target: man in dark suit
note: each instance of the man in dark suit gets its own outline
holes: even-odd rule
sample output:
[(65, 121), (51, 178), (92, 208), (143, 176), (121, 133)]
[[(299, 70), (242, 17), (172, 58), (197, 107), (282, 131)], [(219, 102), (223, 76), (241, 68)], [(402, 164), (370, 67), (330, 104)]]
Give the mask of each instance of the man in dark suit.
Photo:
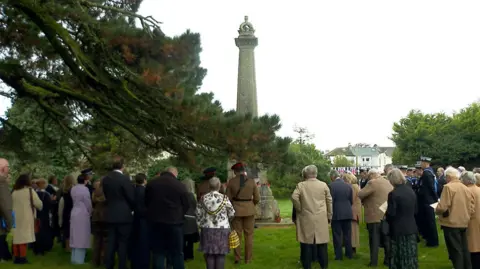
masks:
[(353, 217), (352, 205), (353, 201), (353, 192), (352, 187), (341, 178), (339, 172), (335, 170), (331, 170), (330, 175), (332, 182), (330, 186), (333, 205), (333, 213), (331, 225), (332, 229), (332, 233), (335, 255), (335, 260), (343, 260), (342, 247), (342, 237), (345, 247), (345, 256), (351, 259), (353, 254), (351, 240), (351, 221)]
[(153, 269), (164, 269), (167, 256), (171, 259), (172, 269), (184, 269), (183, 248), (183, 231), (184, 217), (189, 208), (188, 197), (188, 193), (186, 187), (177, 179), (178, 169), (171, 167), (157, 177), (149, 181), (146, 186), (145, 193), (145, 203), (147, 211), (147, 219), (151, 227), (149, 236), (153, 255)]
[(436, 227), (436, 222), (434, 210), (430, 205), (434, 203), (438, 202), (437, 185), (435, 173), (430, 166), (431, 158), (427, 157), (421, 157), (420, 160), (423, 172), (418, 181), (418, 209), (419, 225), (422, 225), (419, 229), (423, 235), (426, 242), (426, 247), (436, 247), (439, 245), (437, 228)]
[(108, 236), (105, 260), (106, 269), (113, 269), (115, 265), (115, 254), (117, 251), (118, 257), (118, 269), (127, 269), (127, 259), (129, 239), (132, 227), (134, 206), (134, 187), (131, 183), (129, 178), (123, 174), (124, 166), (124, 160), (120, 156), (113, 159), (112, 171), (108, 175), (103, 178), (102, 183), (103, 192), (106, 199), (106, 213), (105, 220), (108, 225)]

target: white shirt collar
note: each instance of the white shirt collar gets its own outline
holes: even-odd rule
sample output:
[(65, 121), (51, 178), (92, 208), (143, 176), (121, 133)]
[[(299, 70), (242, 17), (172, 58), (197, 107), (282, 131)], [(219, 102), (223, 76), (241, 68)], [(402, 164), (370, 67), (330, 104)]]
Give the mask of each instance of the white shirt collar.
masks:
[(120, 170), (116, 169), (112, 171), (117, 172), (122, 174), (124, 173)]

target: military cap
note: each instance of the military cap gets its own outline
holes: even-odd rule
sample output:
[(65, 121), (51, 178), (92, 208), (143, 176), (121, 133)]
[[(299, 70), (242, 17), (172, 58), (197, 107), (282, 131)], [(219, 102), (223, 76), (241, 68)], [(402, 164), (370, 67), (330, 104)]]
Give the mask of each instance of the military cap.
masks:
[(408, 170), (408, 166), (406, 165), (400, 165), (399, 164), (398, 169), (403, 170)]
[(409, 167), (408, 166), (407, 171), (411, 171), (415, 170), (415, 167)]
[(233, 170), (237, 170), (245, 168), (245, 165), (243, 163), (239, 162), (235, 163), (231, 168)]
[(81, 171), (82, 176), (83, 175), (93, 175), (94, 173), (93, 174), (93, 170), (92, 168), (88, 168)]
[(415, 164), (415, 168), (417, 169), (422, 168), (421, 163), (422, 162), (418, 162)]
[(421, 162), (426, 162), (430, 163), (432, 160), (432, 158), (424, 156), (421, 156), (420, 159)]
[(210, 168), (206, 168), (203, 172), (204, 175), (206, 176), (210, 175), (214, 175), (216, 172), (216, 168), (212, 167), (208, 167)]

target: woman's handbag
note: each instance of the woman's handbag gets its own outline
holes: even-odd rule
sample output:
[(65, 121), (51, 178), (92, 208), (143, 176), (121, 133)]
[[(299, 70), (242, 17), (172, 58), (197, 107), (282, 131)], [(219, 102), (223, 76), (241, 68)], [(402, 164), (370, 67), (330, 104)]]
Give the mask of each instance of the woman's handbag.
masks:
[(236, 231), (234, 230), (232, 230), (229, 235), (229, 245), (230, 249), (234, 249), (240, 246), (240, 240), (238, 235)]

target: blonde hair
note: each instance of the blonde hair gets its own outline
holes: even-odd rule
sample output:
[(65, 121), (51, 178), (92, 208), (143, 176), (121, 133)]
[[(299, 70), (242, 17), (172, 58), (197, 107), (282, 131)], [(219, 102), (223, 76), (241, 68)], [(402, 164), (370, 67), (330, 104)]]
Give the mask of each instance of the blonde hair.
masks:
[(353, 184), (358, 184), (358, 180), (355, 175), (348, 173), (344, 174), (343, 177), (344, 181), (350, 184), (355, 185)]
[(68, 176), (65, 176), (62, 185), (63, 183), (63, 187), (62, 189), (64, 193), (68, 192), (74, 186), (75, 182), (75, 178), (71, 175), (66, 175)]
[(35, 180), (35, 183), (38, 188), (43, 190), (46, 189), (47, 185), (48, 187), (47, 181), (43, 178), (42, 178)]

